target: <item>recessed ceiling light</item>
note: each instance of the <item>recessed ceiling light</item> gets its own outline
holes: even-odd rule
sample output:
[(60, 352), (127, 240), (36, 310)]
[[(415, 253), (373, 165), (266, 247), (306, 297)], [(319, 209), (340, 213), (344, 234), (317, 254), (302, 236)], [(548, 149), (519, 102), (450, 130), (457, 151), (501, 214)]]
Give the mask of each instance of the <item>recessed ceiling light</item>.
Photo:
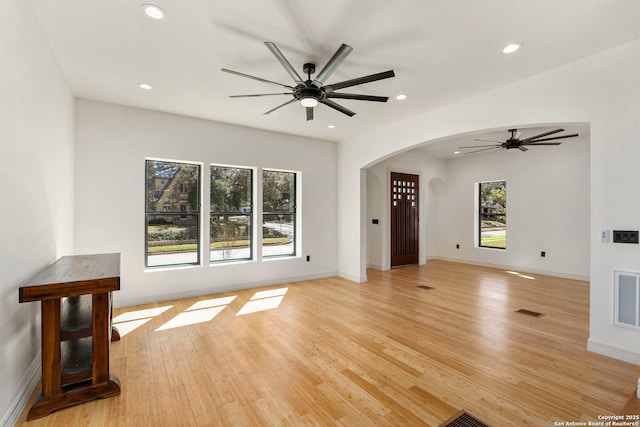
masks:
[(147, 90), (151, 90), (153, 88), (150, 84), (146, 83), (139, 83), (138, 86), (142, 89)]
[(166, 14), (164, 10), (159, 7), (155, 5), (149, 4), (144, 4), (141, 6), (144, 12), (148, 17), (153, 19), (156, 20), (161, 20), (165, 18)]
[(396, 99), (399, 100), (405, 100), (407, 97), (408, 96), (404, 94), (400, 94), (396, 96)]
[(502, 52), (506, 54), (510, 54), (515, 52), (521, 48), (522, 47), (522, 43), (511, 43), (503, 48)]
[(331, 125), (326, 126), (331, 129), (333, 129), (337, 126), (331, 124)]
[(454, 151), (454, 154), (460, 154), (460, 151)]

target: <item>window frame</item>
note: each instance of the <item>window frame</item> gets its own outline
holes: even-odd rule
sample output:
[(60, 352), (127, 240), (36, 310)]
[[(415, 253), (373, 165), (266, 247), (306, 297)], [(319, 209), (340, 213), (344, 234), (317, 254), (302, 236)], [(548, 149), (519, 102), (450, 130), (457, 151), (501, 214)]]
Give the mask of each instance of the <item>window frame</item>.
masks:
[[(261, 175), (260, 220), (259, 226), (261, 231), (259, 244), (260, 246), (260, 257), (264, 260), (270, 260), (286, 258), (293, 258), (298, 257), (299, 250), (298, 246), (299, 240), (299, 211), (298, 206), (300, 202), (299, 188), (300, 172), (296, 171), (272, 168), (261, 168)], [(293, 220), (292, 252), (284, 254), (264, 255), (264, 247), (265, 249), (264, 241), (265, 237), (262, 231), (264, 226), (264, 219), (265, 215), (279, 215), (277, 214), (290, 215)], [(264, 172), (288, 173), (293, 175), (293, 184), (291, 192), (294, 198), (291, 209), (288, 213), (284, 213), (275, 211), (267, 212), (264, 211)]]
[[(243, 262), (254, 261), (255, 257), (255, 252), (254, 248), (256, 239), (255, 231), (256, 215), (255, 203), (256, 195), (256, 167), (227, 165), (215, 163), (209, 163), (209, 203), (208, 210), (209, 232), (207, 252), (210, 266), (238, 262)], [(249, 212), (221, 211), (213, 211), (211, 208), (211, 171), (212, 167), (247, 170), (250, 171), (249, 193), (251, 198), (250, 203), (250, 208)], [(249, 239), (249, 257), (215, 260), (211, 260), (211, 225), (214, 215), (242, 215), (249, 216), (250, 220), (248, 235)]]
[[(179, 268), (197, 266), (201, 265), (203, 221), (202, 203), (203, 199), (202, 194), (203, 188), (202, 177), (203, 165), (201, 162), (156, 158), (145, 158), (144, 167), (145, 182), (144, 187), (145, 194), (144, 197), (144, 231), (144, 270), (154, 270), (172, 268)], [(147, 176), (149, 162), (156, 162), (195, 166), (198, 168), (198, 178), (196, 184), (196, 192), (197, 198), (195, 211), (191, 211), (183, 212), (181, 203), (179, 210), (175, 212), (171, 212), (167, 211), (167, 202), (163, 202), (160, 211), (149, 211), (149, 201), (148, 174)], [(153, 265), (149, 265), (149, 219), (150, 215), (155, 215), (175, 217), (180, 221), (187, 221), (189, 216), (196, 216), (196, 260), (193, 262), (188, 262)], [(178, 192), (182, 195), (183, 183), (179, 181), (178, 186)], [(162, 178), (162, 184), (166, 185), (172, 180)]]
[(505, 193), (507, 186), (507, 180), (504, 179), (500, 180), (495, 180), (479, 182), (477, 184), (477, 189), (478, 193), (477, 198), (477, 209), (476, 213), (477, 223), (477, 248), (506, 251), (507, 247), (506, 238), (507, 240), (507, 196), (505, 196), (504, 216), (505, 218), (505, 243), (504, 247), (487, 245), (482, 243), (482, 222), (483, 218), (482, 206), (483, 202), (482, 189), (482, 185), (497, 183), (504, 183)]

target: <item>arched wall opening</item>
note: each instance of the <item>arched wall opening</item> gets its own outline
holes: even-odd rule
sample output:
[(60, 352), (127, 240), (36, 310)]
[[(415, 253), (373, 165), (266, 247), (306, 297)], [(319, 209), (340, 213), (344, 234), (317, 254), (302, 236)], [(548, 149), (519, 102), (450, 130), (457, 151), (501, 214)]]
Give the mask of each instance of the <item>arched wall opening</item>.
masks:
[[(578, 133), (578, 137), (564, 140), (560, 146), (531, 147), (526, 153), (518, 150), (501, 150), (469, 155), (452, 153), (467, 144), (481, 144), (476, 138), (497, 138), (508, 135), (507, 129), (482, 130), (462, 135), (453, 135), (386, 158), (366, 169), (367, 267), (382, 270), (390, 269), (390, 172), (410, 173), (420, 176), (419, 231), (419, 264), (425, 264), (429, 258), (437, 258), (514, 270), (587, 280), (589, 276), (589, 229), (590, 225), (589, 158), (589, 126), (585, 124), (565, 124), (542, 126), (536, 124), (520, 125), (524, 138), (559, 128), (570, 130), (562, 134)], [(477, 243), (477, 195), (474, 191), (478, 182), (505, 180), (508, 184), (508, 247), (502, 251), (480, 248)], [(544, 259), (539, 255), (545, 251)]]

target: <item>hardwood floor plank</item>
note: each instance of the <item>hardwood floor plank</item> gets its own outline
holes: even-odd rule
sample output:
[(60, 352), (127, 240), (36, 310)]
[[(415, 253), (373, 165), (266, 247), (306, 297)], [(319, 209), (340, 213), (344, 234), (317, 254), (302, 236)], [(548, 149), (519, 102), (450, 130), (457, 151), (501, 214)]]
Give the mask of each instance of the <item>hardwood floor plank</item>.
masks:
[[(492, 426), (551, 426), (556, 421), (597, 421), (598, 415), (617, 415), (622, 411), (640, 376), (640, 367), (586, 351), (589, 328), (589, 284), (585, 282), (432, 260), (426, 266), (416, 266), (388, 271), (368, 271), (369, 283), (356, 284), (336, 277), (116, 309), (113, 314), (141, 315), (144, 322), (111, 345), (111, 370), (119, 376), (123, 387), (121, 396), (72, 407), (26, 424), (26, 410), (17, 425), (31, 427), (76, 425), (99, 426), (311, 426), (328, 425), (437, 426), (463, 408)], [(242, 314), (266, 290), (275, 291), (281, 298), (269, 309)], [(520, 308), (544, 313), (539, 319), (514, 312)]]

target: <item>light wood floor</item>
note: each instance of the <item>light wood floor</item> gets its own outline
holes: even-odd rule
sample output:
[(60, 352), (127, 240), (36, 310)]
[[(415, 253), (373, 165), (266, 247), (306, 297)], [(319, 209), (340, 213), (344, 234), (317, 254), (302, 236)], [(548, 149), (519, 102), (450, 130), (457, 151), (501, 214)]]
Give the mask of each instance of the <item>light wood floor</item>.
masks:
[[(315, 280), (114, 310), (114, 317), (135, 311), (169, 307), (164, 313), (140, 312), (146, 322), (111, 346), (111, 371), (121, 379), (122, 393), (119, 397), (88, 403), (27, 423), (24, 412), (18, 426), (234, 426), (341, 425), (436, 426), (463, 408), (492, 426), (553, 426), (555, 421), (597, 420), (598, 415), (617, 415), (633, 391), (640, 373), (638, 366), (587, 352), (589, 300), (589, 283), (536, 275), (518, 275), (499, 270), (431, 260), (427, 266), (368, 272), (369, 283), (358, 284), (337, 278)], [(191, 325), (167, 328), (191, 316), (212, 319)], [(253, 297), (250, 306), (275, 308), (239, 315)], [(522, 308), (545, 314), (537, 318), (513, 312)], [(255, 293), (273, 289), (271, 295)], [(432, 290), (420, 289), (418, 285), (431, 286)]]

